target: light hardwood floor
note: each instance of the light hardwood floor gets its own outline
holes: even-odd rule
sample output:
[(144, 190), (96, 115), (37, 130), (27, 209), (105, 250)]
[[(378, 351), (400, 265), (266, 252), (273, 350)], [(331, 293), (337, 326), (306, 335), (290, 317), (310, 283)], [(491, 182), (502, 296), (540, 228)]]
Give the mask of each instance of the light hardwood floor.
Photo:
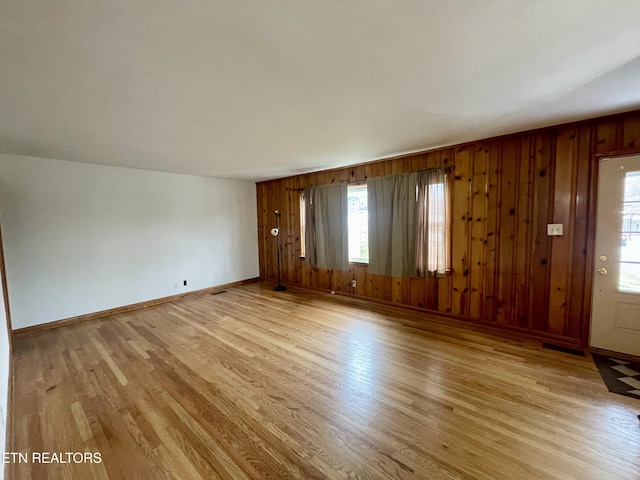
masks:
[(8, 464), (9, 479), (288, 479), (457, 479), (593, 479), (640, 478), (640, 401), (607, 392), (591, 360), (541, 348), (537, 343), (493, 337), (471, 326), (418, 313), (335, 296), (300, 292), (273, 292), (270, 282), (236, 287), (222, 294), (193, 296), (166, 304), (15, 339), (14, 442), (8, 449), (20, 452), (101, 452), (101, 464)]

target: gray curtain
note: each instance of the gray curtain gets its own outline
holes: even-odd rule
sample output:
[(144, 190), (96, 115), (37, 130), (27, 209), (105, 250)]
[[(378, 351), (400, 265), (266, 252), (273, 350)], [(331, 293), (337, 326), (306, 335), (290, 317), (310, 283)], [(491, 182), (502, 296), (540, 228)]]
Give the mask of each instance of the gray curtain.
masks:
[(422, 172), (418, 173), (418, 190), (416, 268), (418, 276), (438, 275), (443, 276), (450, 268), (450, 252), (449, 243), (450, 217), (448, 184), (447, 175), (443, 169)]
[(416, 272), (415, 259), (416, 237), (416, 195), (417, 173), (405, 174), (372, 178), (367, 180), (369, 223), (369, 273), (376, 274), (398, 276), (414, 276)]
[(305, 261), (320, 268), (344, 270), (349, 270), (348, 249), (348, 222), (347, 183), (334, 184), (309, 187), (305, 189), (305, 212), (306, 218), (305, 227)]

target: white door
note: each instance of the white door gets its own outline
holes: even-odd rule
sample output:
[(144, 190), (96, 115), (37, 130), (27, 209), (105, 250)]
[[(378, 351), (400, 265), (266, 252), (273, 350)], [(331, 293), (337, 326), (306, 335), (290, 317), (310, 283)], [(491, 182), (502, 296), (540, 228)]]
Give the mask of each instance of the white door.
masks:
[(600, 160), (599, 171), (594, 280), (590, 341), (590, 346), (640, 357), (640, 155), (626, 157), (604, 158)]

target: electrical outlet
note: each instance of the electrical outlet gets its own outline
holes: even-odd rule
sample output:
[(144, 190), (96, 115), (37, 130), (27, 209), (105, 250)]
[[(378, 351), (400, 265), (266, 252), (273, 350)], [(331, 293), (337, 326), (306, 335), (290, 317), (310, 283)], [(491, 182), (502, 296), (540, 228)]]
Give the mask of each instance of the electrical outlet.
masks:
[(351, 283), (351, 285), (354, 289), (356, 286), (356, 281), (354, 278)]
[(562, 236), (563, 234), (563, 224), (547, 224), (547, 235), (550, 236)]
[(187, 280), (184, 280), (183, 282), (183, 286), (187, 286)]
[(178, 289), (180, 285), (179, 282), (174, 282), (173, 287), (174, 285), (174, 289)]

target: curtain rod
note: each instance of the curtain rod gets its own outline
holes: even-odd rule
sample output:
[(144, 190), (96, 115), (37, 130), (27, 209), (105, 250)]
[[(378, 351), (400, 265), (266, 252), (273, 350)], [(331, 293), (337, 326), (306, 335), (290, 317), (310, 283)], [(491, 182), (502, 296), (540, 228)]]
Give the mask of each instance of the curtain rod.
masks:
[[(379, 177), (388, 177), (397, 175), (401, 175), (407, 173), (423, 173), (437, 171), (443, 171), (446, 173), (452, 172), (455, 168), (455, 165), (451, 165), (444, 167), (435, 167), (426, 169), (418, 170), (414, 172), (404, 172), (396, 174), (384, 175)], [(366, 183), (366, 178), (365, 180), (353, 181), (351, 182), (347, 181), (335, 182), (328, 184), (319, 184), (322, 185), (327, 185), (345, 183), (349, 185), (359, 184)], [(302, 191), (310, 187), (296, 188), (292, 188), (288, 190), (295, 191)]]
[(420, 170), (419, 170), (415, 173), (422, 173), (436, 171), (452, 172), (455, 168), (455, 165), (448, 165), (450, 166), (442, 167), (436, 167)]

